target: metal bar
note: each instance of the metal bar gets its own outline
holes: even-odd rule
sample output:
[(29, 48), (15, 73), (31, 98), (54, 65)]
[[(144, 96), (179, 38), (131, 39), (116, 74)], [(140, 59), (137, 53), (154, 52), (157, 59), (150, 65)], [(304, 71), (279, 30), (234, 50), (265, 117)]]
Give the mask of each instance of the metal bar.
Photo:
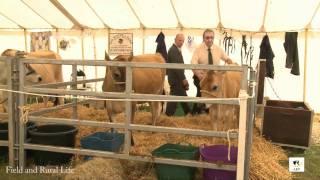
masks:
[[(19, 145), (19, 136), (20, 132), (19, 115), (18, 110), (19, 100), (18, 95), (17, 93), (13, 93), (13, 96), (12, 101), (13, 105), (12, 110), (14, 114), (13, 115), (13, 119), (15, 127), (14, 132), (15, 130), (15, 138), (14, 145), (15, 147), (18, 143)], [(19, 73), (18, 60), (20, 63), (20, 58), (18, 57), (22, 55), (21, 54), (16, 54), (13, 60), (13, 64), (12, 77), (12, 84), (13, 82), (12, 90), (19, 90)], [(14, 149), (14, 157), (17, 162), (18, 166), (19, 165), (20, 157), (19, 150), (19, 146), (18, 148)], [(24, 81), (24, 76), (23, 79)]]
[[(172, 133), (189, 135), (202, 136), (216, 137), (227, 138), (227, 132), (221, 131), (203, 130), (197, 129), (179, 128), (169, 127), (157, 126), (143, 125), (131, 124), (129, 128), (129, 129), (133, 130), (148, 131), (163, 133)], [(230, 133), (230, 138), (238, 138), (238, 137), (237, 133)]]
[(250, 156), (252, 144), (253, 129), (255, 117), (255, 102), (256, 104), (255, 87), (256, 75), (255, 71), (251, 68), (250, 67), (249, 82), (249, 95), (254, 98), (250, 98), (248, 101), (247, 118), (246, 126), (247, 130), (246, 136), (245, 155), (245, 160), (244, 175), (244, 179), (249, 179), (249, 172)]
[[(14, 112), (13, 94), (12, 92), (8, 92), (8, 135), (8, 149), (9, 161), (9, 165), (13, 167), (13, 166), (17, 165), (15, 163), (15, 153), (14, 149), (15, 139), (15, 131), (16, 125), (15, 127)], [(7, 88), (9, 89), (13, 89), (13, 68), (12, 61), (13, 63), (13, 58), (8, 58), (6, 59), (8, 71), (7, 78), (8, 76), (7, 83)]]
[(243, 68), (242, 73), (241, 90), (242, 89), (246, 91), (248, 90), (248, 79), (247, 81), (248, 77), (248, 66), (246, 65), (242, 65)]
[(236, 169), (234, 165), (219, 165), (211, 163), (197, 161), (174, 159), (160, 158), (148, 156), (136, 156), (124, 154), (119, 154), (111, 152), (94, 150), (86, 149), (73, 148), (61, 147), (57, 147), (45, 145), (40, 145), (27, 143), (23, 145), (25, 145), (26, 149), (29, 149), (47, 151), (75, 154), (92, 156), (96, 156), (112, 158), (123, 159), (147, 162), (177, 165), (193, 167), (207, 168), (214, 169), (219, 169), (224, 170), (235, 171)]
[(280, 143), (272, 142), (272, 144), (280, 146), (292, 147), (293, 148), (308, 149), (308, 147), (304, 146), (295, 145)]
[(244, 67), (240, 66), (225, 66), (221, 65), (213, 66), (209, 66), (202, 64), (189, 64), (169, 63), (171, 64), (165, 63), (145, 63), (141, 62), (137, 63), (133, 62), (108, 61), (102, 60), (61, 60), (57, 61), (53, 59), (37, 59), (37, 60), (25, 58), (25, 59), (21, 60), (25, 63), (36, 64), (52, 64), (73, 65), (78, 65), (99, 66), (116, 66), (123, 67), (130, 66), (133, 68), (157, 68), (178, 69), (203, 69), (207, 70), (228, 71), (244, 71)]
[(8, 141), (0, 140), (0, 146), (9, 146), (9, 142)]
[[(125, 105), (126, 107), (126, 112), (125, 129), (125, 139), (124, 148), (124, 152), (129, 155), (131, 144), (132, 143), (131, 140), (132, 135), (130, 129), (129, 131), (129, 127), (132, 121), (133, 114), (131, 114), (135, 112), (132, 112), (132, 103), (131, 101), (127, 101)], [(127, 100), (130, 96), (132, 92), (132, 70), (130, 66), (126, 67), (126, 87), (125, 92)]]
[(8, 114), (9, 113), (0, 113), (0, 118), (4, 118), (5, 119), (9, 117)]
[[(8, 89), (8, 85), (0, 85), (0, 88), (3, 89)], [(8, 77), (8, 76), (7, 75), (7, 77)]]
[[(67, 103), (69, 104), (60, 105), (53, 107), (51, 107), (43, 109), (36, 111), (32, 111), (34, 112), (29, 113), (29, 115), (37, 116), (41, 115), (55, 111), (68, 108), (72, 107), (76, 104), (72, 103)], [(84, 100), (79, 102), (78, 103), (78, 104), (82, 104), (89, 103), (92, 101), (90, 100)]]
[(173, 101), (182, 102), (193, 101), (206, 103), (219, 104), (228, 104), (239, 105), (239, 98), (201, 98), (197, 97), (179, 96), (158, 95), (148, 94), (143, 94), (133, 93), (130, 95), (130, 99), (126, 99), (127, 95), (125, 93), (109, 92), (94, 92), (78, 90), (71, 90), (57, 89), (43, 88), (39, 88), (25, 87), (24, 90), (25, 92), (43, 94), (49, 94), (66, 95), (85, 96), (89, 96), (87, 99), (90, 99), (90, 96), (93, 97), (98, 98), (94, 100), (98, 100), (102, 98), (115, 98), (111, 100), (115, 101), (116, 98), (117, 100), (118, 101), (147, 101), (145, 100), (152, 101)]
[[(144, 131), (149, 131), (161, 133), (173, 133), (189, 135), (202, 136), (217, 137), (226, 138), (227, 136), (227, 132), (221, 131), (202, 130), (198, 129), (179, 128), (169, 127), (157, 126), (145, 125), (131, 124), (128, 128), (129, 130)], [(43, 117), (33, 116), (29, 116), (29, 121), (31, 121), (43, 123), (59, 123), (72, 125), (76, 124), (90, 126), (102, 127), (115, 128), (125, 128), (126, 126), (122, 123), (116, 123), (104, 122), (88, 120), (83, 120), (60, 118), (53, 118)], [(236, 133), (230, 133), (230, 138), (238, 138), (238, 134)]]
[[(76, 65), (72, 65), (72, 80), (75, 84), (74, 83), (71, 87), (71, 89), (77, 89), (76, 80), (77, 82), (77, 67)], [(73, 104), (72, 113), (72, 118), (75, 119), (77, 118), (77, 99), (75, 98), (73, 98), (72, 101), (74, 105)]]
[(63, 118), (50, 118), (39, 116), (41, 117), (35, 116), (29, 116), (29, 121), (31, 121), (43, 123), (58, 123), (71, 125), (75, 125), (75, 124), (79, 125), (92, 126), (98, 127), (117, 128), (125, 128), (124, 124), (122, 123), (101, 122), (97, 121), (87, 120), (69, 119)]
[(237, 180), (243, 180), (245, 175), (244, 173), (246, 164), (245, 163), (245, 154), (246, 136), (247, 130), (246, 128), (247, 112), (248, 95), (247, 95), (246, 91), (241, 90), (239, 94), (239, 97), (242, 97), (240, 101), (239, 121), (239, 125), (238, 144), (237, 165)]
[[(23, 113), (22, 115), (23, 112), (19, 111), (16, 106), (16, 110), (18, 110), (18, 114), (17, 112), (15, 113), (19, 115), (18, 120), (19, 128), (19, 157), (19, 166), (20, 168), (24, 168), (26, 163), (25, 164), (26, 155), (24, 147), (24, 143), (26, 135), (25, 125), (24, 123), (19, 117), (22, 117)], [(19, 84), (19, 91), (23, 91), (22, 90), (24, 86), (24, 74), (25, 76), (24, 66), (23, 62), (19, 62), (18, 66), (19, 70), (17, 73), (19, 76), (20, 81)], [(22, 108), (24, 105), (24, 94), (19, 94), (19, 96), (18, 107)]]
[(96, 79), (81, 80), (77, 80), (76, 82), (69, 81), (69, 82), (51, 83), (45, 84), (33, 85), (29, 87), (31, 87), (52, 88), (64, 86), (78, 84), (80, 84), (94, 82), (102, 81), (105, 79), (103, 78), (98, 78)]

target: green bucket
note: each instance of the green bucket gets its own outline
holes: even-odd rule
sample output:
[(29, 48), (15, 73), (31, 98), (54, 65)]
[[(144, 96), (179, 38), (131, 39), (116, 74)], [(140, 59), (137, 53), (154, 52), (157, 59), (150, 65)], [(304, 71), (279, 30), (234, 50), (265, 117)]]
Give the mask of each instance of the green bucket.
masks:
[[(173, 159), (197, 160), (199, 159), (199, 149), (200, 148), (189, 145), (171, 144), (164, 144), (158, 148), (153, 151), (152, 150), (152, 155), (157, 157), (161, 157)], [(196, 168), (192, 167), (174, 165), (160, 164), (156, 164), (156, 173), (159, 180), (192, 180), (194, 177), (195, 172)]]

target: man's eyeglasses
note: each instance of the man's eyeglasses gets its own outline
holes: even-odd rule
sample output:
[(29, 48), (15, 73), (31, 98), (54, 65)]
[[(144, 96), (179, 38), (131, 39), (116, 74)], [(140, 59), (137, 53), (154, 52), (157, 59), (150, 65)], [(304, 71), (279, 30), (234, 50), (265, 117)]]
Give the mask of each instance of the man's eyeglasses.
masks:
[(205, 39), (214, 39), (214, 37), (212, 36), (209, 36), (205, 37)]

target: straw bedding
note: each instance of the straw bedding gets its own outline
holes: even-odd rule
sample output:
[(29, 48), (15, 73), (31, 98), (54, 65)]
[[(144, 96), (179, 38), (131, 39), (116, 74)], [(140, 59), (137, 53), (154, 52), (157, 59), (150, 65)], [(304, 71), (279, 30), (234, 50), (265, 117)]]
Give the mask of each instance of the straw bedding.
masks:
[[(152, 164), (148, 163), (120, 160), (113, 160), (102, 158), (96, 158), (93, 160), (87, 162), (83, 162), (79, 156), (76, 159), (75, 173), (66, 177), (66, 179), (80, 179), (83, 177), (96, 177), (102, 179), (108, 176), (110, 177), (115, 176), (111, 179), (156, 179), (155, 171)], [(293, 175), (288, 172), (288, 168), (281, 165), (280, 162), (287, 162), (288, 158), (284, 151), (280, 148), (271, 144), (263, 138), (255, 131), (253, 139), (253, 144), (251, 153), (250, 168), (250, 179), (267, 179), (292, 179)], [(130, 153), (151, 156), (151, 151), (163, 144), (168, 143), (184, 143), (198, 146), (202, 144), (219, 144), (223, 143), (228, 144), (227, 140), (214, 138), (195, 136), (162, 133), (140, 132), (141, 131), (133, 133), (135, 144), (131, 149)], [(162, 115), (160, 119), (156, 124), (161, 126), (191, 128), (195, 129), (210, 130), (212, 126), (208, 116), (202, 115), (191, 117), (169, 117)], [(106, 110), (96, 110), (92, 108), (88, 108), (83, 106), (78, 106), (78, 115), (79, 119), (102, 121), (107, 121)], [(107, 129), (99, 127), (86, 127), (76, 125), (80, 130), (77, 136), (76, 142), (76, 146), (79, 146), (80, 138), (97, 131), (106, 131)], [(147, 112), (137, 112), (134, 123), (139, 124), (151, 124), (151, 114)], [(70, 118), (72, 113), (71, 109), (66, 109), (56, 112), (47, 114), (48, 117), (59, 117)], [(119, 114), (115, 119), (116, 122), (123, 122), (125, 118), (124, 114)], [(41, 108), (41, 104), (31, 106), (33, 110)], [(200, 169), (196, 175), (196, 179), (201, 179)], [(232, 142), (232, 144), (237, 144), (237, 142)]]

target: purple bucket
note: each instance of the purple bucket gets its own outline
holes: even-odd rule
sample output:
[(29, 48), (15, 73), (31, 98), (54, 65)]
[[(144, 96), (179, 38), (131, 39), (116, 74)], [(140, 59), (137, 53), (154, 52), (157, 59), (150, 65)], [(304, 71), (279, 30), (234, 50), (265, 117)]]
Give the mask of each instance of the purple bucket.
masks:
[[(237, 161), (237, 147), (233, 147), (233, 145), (230, 149), (230, 161), (228, 161), (228, 146), (224, 145), (214, 145), (212, 146), (200, 146), (200, 152), (202, 160), (207, 162), (228, 164), (235, 165), (236, 165)], [(236, 178), (236, 171), (221, 170), (211, 169), (204, 169), (203, 172), (203, 179), (206, 180), (235, 180)]]

